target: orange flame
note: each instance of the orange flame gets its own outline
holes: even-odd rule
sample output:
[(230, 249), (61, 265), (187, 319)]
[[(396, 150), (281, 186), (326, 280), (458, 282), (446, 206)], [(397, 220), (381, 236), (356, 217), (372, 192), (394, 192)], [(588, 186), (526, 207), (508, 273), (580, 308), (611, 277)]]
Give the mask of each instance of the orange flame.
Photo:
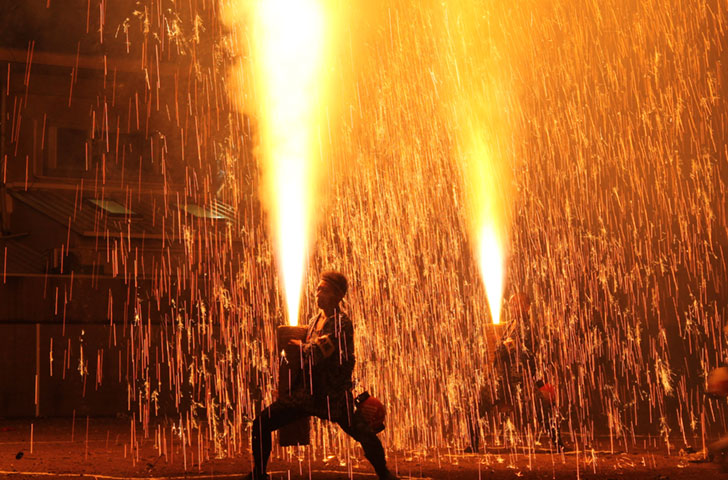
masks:
[(481, 230), (478, 241), (479, 245), (478, 259), (481, 275), (484, 283), (492, 320), (494, 324), (500, 324), (501, 306), (501, 301), (504, 291), (504, 287), (506, 263), (506, 258), (505, 249), (503, 243), (503, 236), (498, 234), (492, 225), (486, 225)]
[(504, 81), (498, 77), (497, 60), (500, 56), (501, 40), (484, 33), (495, 31), (487, 25), (488, 17), (483, 15), (483, 3), (475, 0), (463, 0), (459, 2), (443, 3), (443, 16), (446, 20), (446, 43), (441, 50), (445, 61), (445, 74), (449, 106), (449, 115), (455, 131), (464, 181), (470, 235), (484, 285), (493, 323), (500, 323), (501, 301), (504, 291), (509, 226), (508, 202), (510, 198), (511, 175), (508, 163), (507, 149), (503, 145), (511, 136), (506, 115), (509, 100)]
[(264, 164), (263, 200), (269, 211), (277, 261), (281, 277), (289, 325), (296, 325), (298, 321), (300, 298), (311, 238), (316, 188), (323, 148), (319, 140), (319, 130), (322, 123), (325, 86), (324, 72), (326, 24), (323, 5), (317, 0), (271, 0), (261, 1), (239, 0), (233, 2), (233, 12), (237, 10), (244, 12), (238, 25), (244, 25), (241, 35), (247, 39), (252, 79), (248, 80), (246, 65), (241, 65), (234, 72), (235, 79), (248, 94), (241, 100), (246, 111), (253, 105), (259, 137), (258, 157)]
[(493, 323), (499, 324), (501, 311), (501, 300), (504, 292), (507, 252), (508, 226), (504, 193), (507, 189), (509, 177), (490, 152), (481, 133), (473, 129), (462, 136), (465, 155), (463, 164), (466, 181), (465, 189), (469, 206), (470, 232), (474, 245), (477, 261), (485, 289)]

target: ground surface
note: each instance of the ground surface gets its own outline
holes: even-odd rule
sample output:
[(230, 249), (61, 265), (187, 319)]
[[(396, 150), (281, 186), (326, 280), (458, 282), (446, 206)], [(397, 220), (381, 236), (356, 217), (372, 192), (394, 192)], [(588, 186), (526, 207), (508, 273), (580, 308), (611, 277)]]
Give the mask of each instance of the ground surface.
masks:
[[(246, 451), (234, 458), (210, 459), (192, 441), (192, 447), (184, 448), (172, 438), (166, 446), (167, 456), (159, 455), (152, 438), (142, 440), (140, 431), (136, 456), (131, 454), (130, 422), (126, 420), (89, 419), (76, 419), (74, 427), (71, 420), (0, 421), (0, 478), (27, 479), (36, 478), (69, 480), (83, 478), (110, 480), (133, 478), (158, 479), (239, 479), (250, 469), (249, 456)], [(607, 448), (585, 452), (569, 451), (563, 454), (489, 450), (486, 454), (469, 454), (444, 451), (418, 453), (388, 452), (390, 467), (403, 479), (500, 479), (513, 478), (536, 479), (650, 479), (655, 480), (728, 478), (714, 463), (690, 463), (688, 457), (675, 448), (669, 454), (665, 448), (637, 448), (628, 452), (609, 451), (609, 442), (605, 441)], [(366, 461), (360, 458), (339, 459), (331, 457), (327, 462), (310, 460), (305, 454), (300, 457), (285, 455), (273, 459), (270, 468), (272, 479), (372, 479), (376, 478)], [(31, 424), (33, 439), (31, 452)]]

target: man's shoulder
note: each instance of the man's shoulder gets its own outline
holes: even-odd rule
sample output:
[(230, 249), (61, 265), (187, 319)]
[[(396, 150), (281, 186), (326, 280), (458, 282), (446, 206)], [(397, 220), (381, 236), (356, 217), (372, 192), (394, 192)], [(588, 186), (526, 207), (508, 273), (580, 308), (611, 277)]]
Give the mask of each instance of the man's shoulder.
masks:
[(343, 326), (344, 325), (349, 325), (353, 327), (353, 325), (352, 321), (346, 312), (340, 311), (330, 317), (329, 316), (329, 320), (339, 324)]

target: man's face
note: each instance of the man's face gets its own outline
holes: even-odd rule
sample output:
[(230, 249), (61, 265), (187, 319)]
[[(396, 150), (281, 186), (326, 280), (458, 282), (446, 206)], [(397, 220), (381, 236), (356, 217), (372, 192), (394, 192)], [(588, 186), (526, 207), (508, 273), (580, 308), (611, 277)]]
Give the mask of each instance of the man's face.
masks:
[(321, 280), (318, 285), (316, 291), (316, 297), (318, 308), (324, 309), (336, 307), (340, 301), (340, 297), (336, 290), (324, 280)]

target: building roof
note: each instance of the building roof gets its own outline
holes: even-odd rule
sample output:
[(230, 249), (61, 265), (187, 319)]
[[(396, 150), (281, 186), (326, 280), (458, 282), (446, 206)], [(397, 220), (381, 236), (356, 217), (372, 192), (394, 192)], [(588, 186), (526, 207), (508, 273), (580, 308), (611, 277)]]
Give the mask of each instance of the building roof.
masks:
[[(137, 194), (130, 192), (118, 192), (94, 195), (93, 191), (64, 189), (32, 188), (28, 190), (20, 189), (8, 189), (8, 193), (18, 201), (49, 217), (78, 235), (90, 237), (123, 236), (130, 238), (138, 238), (168, 240), (176, 240), (182, 237), (182, 226), (196, 226), (203, 222), (213, 223), (232, 221), (235, 217), (235, 212), (232, 207), (216, 200), (207, 205), (198, 205), (181, 197), (154, 193)], [(107, 208), (109, 204), (117, 208)]]
[(14, 236), (4, 237), (0, 236), (0, 283), (6, 274), (27, 273), (42, 273), (45, 268), (46, 260), (41, 252), (36, 251), (23, 243), (23, 236)]

